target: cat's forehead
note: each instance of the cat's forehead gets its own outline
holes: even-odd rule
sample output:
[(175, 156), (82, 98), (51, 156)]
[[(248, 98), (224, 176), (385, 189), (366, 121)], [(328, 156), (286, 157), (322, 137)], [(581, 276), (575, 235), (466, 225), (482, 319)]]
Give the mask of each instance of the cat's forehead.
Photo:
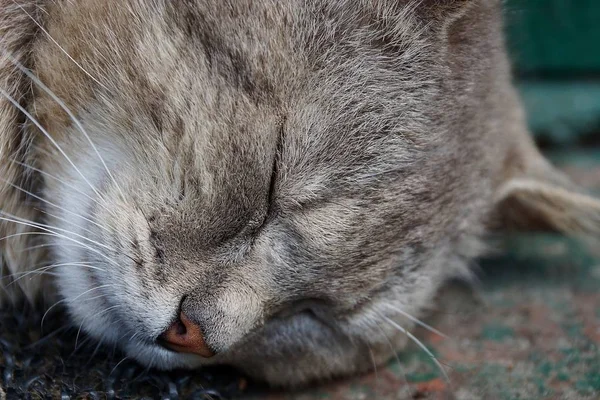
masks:
[[(36, 62), (41, 78), (74, 110), (88, 112), (105, 134), (126, 138), (126, 146), (140, 152), (148, 150), (147, 159), (156, 161), (157, 148), (168, 152), (166, 163), (172, 163), (174, 153), (193, 170), (204, 171), (216, 187), (241, 184), (234, 177), (243, 177), (241, 183), (262, 189), (270, 173), (279, 137), (285, 138), (281, 150), (281, 188), (298, 197), (300, 191), (315, 193), (334, 181), (343, 187), (346, 182), (357, 183), (357, 172), (364, 181), (411, 161), (411, 151), (423, 140), (432, 107), (428, 101), (436, 95), (435, 74), (416, 67), (427, 58), (419, 48), (419, 34), (401, 36), (399, 31), (384, 40), (385, 26), (375, 24), (380, 10), (349, 2), (339, 2), (335, 8), (328, 2), (248, 2), (192, 1), (180, 3), (157, 2), (150, 6), (145, 2), (130, 0), (116, 3), (79, 0), (72, 4), (62, 1), (48, 7), (47, 30), (67, 52), (77, 58), (79, 66), (67, 58), (53, 43), (41, 40)], [(41, 109), (49, 116), (62, 115), (57, 105), (50, 101)], [(408, 18), (402, 28), (405, 35), (411, 28)]]
[[(275, 95), (275, 75), (290, 76), (290, 71), (282, 72), (288, 66), (297, 72), (302, 66), (291, 61), (293, 55), (290, 31), (284, 36), (282, 31), (292, 27), (285, 24), (285, 17), (278, 15), (280, 7), (263, 7), (263, 11), (225, 2), (184, 2), (180, 3), (162, 2), (149, 3), (133, 0), (107, 3), (88, 0), (80, 0), (73, 2), (49, 2), (44, 24), (53, 41), (41, 34), (35, 60), (42, 74), (52, 83), (72, 89), (71, 97), (81, 101), (104, 89), (117, 90), (125, 95), (136, 96), (135, 89), (145, 93), (157, 103), (168, 101), (174, 103), (174, 96), (162, 96), (165, 92), (192, 91), (208, 84), (216, 85), (224, 97), (228, 97), (227, 89), (235, 89), (237, 96), (245, 96), (254, 102), (264, 101)], [(74, 57), (77, 63), (65, 57), (63, 50)], [(208, 93), (204, 101), (209, 102), (213, 100)], [(194, 100), (180, 96), (181, 102)]]
[[(386, 15), (385, 0), (371, 3), (312, 1), (188, 1), (179, 3), (130, 0), (119, 2), (98, 2), (90, 0), (50, 2), (43, 25), (61, 48), (41, 34), (35, 61), (43, 78), (64, 94), (67, 103), (84, 103), (98, 96), (98, 92), (108, 89), (115, 102), (140, 103), (143, 108), (156, 108), (165, 103), (175, 108), (188, 108), (195, 103), (220, 104), (226, 107), (244, 108), (244, 102), (278, 104), (302, 90), (309, 91), (317, 87), (331, 91), (343, 87), (347, 81), (384, 81), (379, 73), (388, 69), (401, 70), (404, 64), (413, 64), (421, 59), (426, 48), (412, 19), (396, 10), (399, 15)], [(76, 64), (66, 57), (62, 49), (74, 57)]]

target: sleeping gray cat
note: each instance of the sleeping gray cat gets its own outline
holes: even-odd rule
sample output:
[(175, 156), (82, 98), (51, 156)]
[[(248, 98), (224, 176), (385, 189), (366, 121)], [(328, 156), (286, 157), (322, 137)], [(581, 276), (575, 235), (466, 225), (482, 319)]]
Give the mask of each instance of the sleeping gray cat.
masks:
[(40, 299), (67, 306), (73, 325), (146, 365), (166, 369), (228, 363), (274, 385), (293, 385), (361, 372), (387, 360), (411, 338), (410, 332), (443, 281), (454, 276), (469, 277), (469, 263), (484, 252), (484, 237), (499, 228), (549, 228), (575, 234), (600, 232), (600, 203), (578, 191), (543, 159), (527, 134), (523, 113), (513, 88), (502, 36), (499, 0), (174, 0), (0, 0), (0, 266), (4, 277), (0, 303)]

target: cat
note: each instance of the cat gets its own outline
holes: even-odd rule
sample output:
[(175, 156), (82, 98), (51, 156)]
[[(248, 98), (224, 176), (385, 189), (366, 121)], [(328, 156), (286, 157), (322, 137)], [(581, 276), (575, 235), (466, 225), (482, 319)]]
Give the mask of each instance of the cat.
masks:
[(227, 363), (275, 386), (294, 386), (359, 373), (383, 363), (415, 337), (409, 334), (443, 282), (452, 277), (470, 278), (469, 265), (486, 251), (485, 237), (500, 229), (552, 229), (571, 234), (599, 234), (600, 202), (579, 190), (543, 158), (528, 135), (523, 111), (511, 82), (510, 66), (502, 38), (501, 3), (497, 0), (118, 0), (0, 0), (0, 266), (3, 277), (0, 301), (4, 306), (22, 300), (65, 305), (73, 324), (107, 345), (117, 345), (130, 357), (147, 366), (165, 369)]

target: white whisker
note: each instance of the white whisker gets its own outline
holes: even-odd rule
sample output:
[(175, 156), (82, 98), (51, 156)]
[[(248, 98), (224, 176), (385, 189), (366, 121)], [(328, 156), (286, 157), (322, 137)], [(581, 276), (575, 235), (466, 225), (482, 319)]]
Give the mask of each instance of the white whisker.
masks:
[[(77, 351), (84, 347), (85, 346), (92, 341), (92, 337), (85, 337), (79, 344), (75, 343), (73, 352), (71, 353), (69, 357), (71, 357), (75, 355)], [(93, 353), (89, 356), (89, 361), (84, 365), (87, 366), (90, 361), (92, 361), (96, 354), (95, 352), (91, 352)], [(101, 345), (101, 341), (98, 345), (98, 346)]]
[(81, 331), (84, 323), (85, 323), (86, 319), (85, 316), (80, 324), (77, 332), (74, 346), (75, 350), (76, 351), (78, 347), (78, 343)]
[(413, 335), (394, 321), (382, 314), (380, 316), (391, 325), (400, 331), (405, 334), (416, 344), (429, 356), (430, 356), (442, 373), (446, 381), (449, 383), (450, 381), (449, 377), (446, 372), (442, 365), (429, 349), (419, 340)]
[(22, 275), (15, 279), (9, 284), (5, 287), (9, 287), (24, 278), (31, 275), (42, 275), (46, 274), (53, 269), (61, 267), (73, 266), (82, 267), (89, 269), (100, 270), (98, 271), (107, 272), (104, 269), (90, 265), (81, 263), (63, 263), (59, 264), (53, 264), (49, 266), (35, 269), (35, 270), (9, 275), (14, 278), (17, 275)]
[[(98, 317), (105, 314), (110, 311), (114, 309), (119, 307), (119, 305), (114, 305), (110, 307), (109, 307), (98, 313), (94, 314), (94, 317)], [(109, 287), (113, 285), (105, 285)]]
[(112, 286), (110, 285), (101, 285), (92, 288), (82, 293), (71, 299), (63, 299), (56, 302), (51, 306), (47, 309), (43, 316), (41, 322), (41, 326), (43, 330), (43, 324), (45, 319), (48, 314), (52, 309), (60, 304), (67, 302), (74, 302), (79, 299), (79, 298), (92, 291)]
[[(54, 246), (54, 245), (49, 243), (46, 243), (42, 244), (31, 246), (26, 247), (18, 251), (21, 252), (29, 251), (33, 250), (45, 248), (50, 248)], [(68, 247), (82, 248), (85, 249), (85, 247), (77, 244), (70, 243), (68, 244), (61, 244), (61, 246)], [(40, 235), (55, 236), (57, 236), (49, 233), (40, 233)]]
[[(59, 206), (20, 187), (0, 178), (4, 182), (14, 188), (25, 193), (30, 196), (39, 200), (49, 205), (67, 213), (71, 214), (88, 222), (94, 225), (107, 232), (112, 234), (111, 230), (105, 226), (93, 220)], [(39, 210), (43, 213), (65, 222), (69, 222), (67, 220), (54, 214), (48, 212), (44, 210)], [(71, 224), (89, 233), (93, 233), (88, 229), (84, 228), (78, 225)], [(127, 239), (133, 246), (134, 242), (130, 239)], [(74, 232), (70, 232), (78, 236), (83, 237), (83, 236), (75, 234)], [(85, 238), (89, 241), (91, 239)], [(102, 204), (99, 201), (98, 204)], [(59, 227), (54, 229), (60, 229)]]
[[(86, 228), (74, 223), (70, 223), (71, 222), (70, 221), (62, 217), (56, 215), (47, 211), (40, 209), (39, 211), (45, 215), (46, 215), (53, 218), (63, 222), (69, 223), (71, 227), (77, 228), (89, 234), (93, 234), (93, 233), (90, 229)], [(111, 231), (105, 228), (101, 227), (101, 228), (105, 230), (106, 232), (111, 233)]]
[(447, 336), (447, 335), (434, 328), (413, 316), (402, 310), (389, 304), (385, 304), (385, 306), (399, 313), (404, 316), (408, 319), (435, 334), (444, 338), (449, 339), (451, 338)]
[(382, 327), (377, 324), (374, 326), (378, 328), (378, 329), (382, 334), (388, 344), (391, 351), (393, 353), (399, 369), (400, 369), (402, 376), (403, 382), (409, 387), (409, 383), (406, 374), (399, 357), (397, 352), (390, 340), (388, 335), (385, 332)]
[(20, 222), (29, 224), (29, 226), (43, 230), (47, 232), (54, 233), (58, 233), (56, 231), (63, 232), (80, 238), (98, 246), (114, 252), (117, 251), (111, 247), (98, 242), (94, 240), (81, 235), (69, 230), (45, 224), (32, 221), (15, 216), (0, 210), (0, 215), (5, 215), (16, 220)]
[[(47, 236), (60, 237), (53, 233), (43, 232), (25, 232), (21, 233), (13, 234), (0, 238), (0, 241), (6, 239), (23, 236)], [(54, 245), (47, 243), (26, 247), (17, 252), (23, 252), (43, 248), (47, 247), (51, 247)], [(70, 246), (74, 247), (85, 248), (85, 247), (80, 245), (74, 244), (65, 244), (62, 246)]]
[(92, 197), (61, 179), (53, 175), (27, 164), (14, 159), (10, 159), (10, 161), (20, 166), (30, 169), (43, 175), (44, 176), (57, 181), (74, 191), (94, 202), (106, 210), (110, 212), (104, 203), (105, 202), (99, 201), (105, 199), (98, 199)]
[(100, 295), (99, 295), (87, 298), (82, 301), (85, 302), (107, 297), (107, 295), (106, 294), (102, 294)]
[(374, 369), (375, 375), (376, 384), (376, 388), (375, 392), (378, 393), (380, 388), (380, 379), (373, 351), (372, 350), (368, 343), (364, 343), (366, 344), (369, 351), (370, 356), (372, 364)]
[[(39, 210), (43, 213), (47, 215), (67, 223), (70, 222), (66, 219), (58, 216), (54, 214), (48, 212), (44, 210)], [(88, 233), (93, 234), (93, 233), (90, 229), (84, 228), (78, 225), (72, 224), (71, 225), (79, 228)], [(99, 224), (94, 224), (104, 230), (109, 234), (113, 234), (113, 232), (103, 226)], [(125, 238), (130, 244), (135, 245), (133, 241), (129, 238)], [(92, 221), (90, 220), (90, 222), (94, 222)]]
[(116, 266), (115, 262), (103, 253), (96, 249), (92, 247), (67, 236), (59, 234), (48, 229), (37, 226), (33, 224), (27, 223), (21, 221), (8, 218), (0, 217), (0, 220), (21, 224), (27, 226), (33, 227), (53, 234), (58, 237), (68, 240), (80, 245), (85, 248), (103, 257)]
[(22, 106), (7, 92), (4, 89), (0, 88), (0, 94), (5, 97), (8, 101), (25, 115), (46, 137), (65, 158), (74, 169), (90, 187), (94, 191), (98, 197), (101, 197), (100, 193), (96, 189), (83, 174), (70, 158), (35, 117), (34, 117)]
[[(75, 350), (77, 350), (77, 344), (79, 340), (81, 332), (83, 325), (87, 319), (89, 317), (87, 316), (83, 318), (83, 319), (79, 326), (76, 336), (75, 343), (74, 348), (75, 346)], [(83, 301), (89, 301), (97, 299), (106, 297), (106, 294), (103, 294), (95, 296), (86, 299)], [(94, 314), (94, 316), (98, 315), (100, 314)]]
[(105, 85), (95, 78), (86, 70), (71, 56), (68, 53), (49, 33), (39, 22), (24, 9), (24, 7), (19, 4), (14, 0), (12, 0), (14, 4), (20, 8), (37, 26), (65, 55), (83, 72), (95, 82), (105, 89), (109, 90)]
[(83, 126), (73, 113), (59, 97), (50, 89), (34, 74), (27, 68), (23, 66), (20, 62), (9, 55), (9, 58), (16, 67), (27, 76), (45, 92), (66, 112), (72, 121), (77, 127), (79, 131), (83, 134), (92, 147), (107, 173), (117, 188), (121, 195), (123, 200), (126, 198), (123, 192), (104, 160), (99, 151), (84, 128)]
[(1, 241), (12, 238), (24, 236), (40, 235), (44, 236), (45, 235), (50, 235), (52, 234), (41, 232), (21, 232), (23, 233), (18, 233), (5, 236), (1, 238), (0, 237), (0, 241)]
[(4, 179), (0, 177), (0, 180), (12, 187), (50, 206), (75, 216), (93, 224), (106, 231), (111, 232), (108, 228), (92, 220), (81, 215), (66, 209), (51, 202), (39, 196)]
[(109, 374), (110, 377), (116, 369), (125, 361), (129, 358), (126, 355), (121, 361), (116, 364), (114, 368), (113, 368)]
[(103, 340), (101, 339), (99, 339), (97, 344), (93, 352), (91, 357), (95, 357), (100, 348), (103, 344)]

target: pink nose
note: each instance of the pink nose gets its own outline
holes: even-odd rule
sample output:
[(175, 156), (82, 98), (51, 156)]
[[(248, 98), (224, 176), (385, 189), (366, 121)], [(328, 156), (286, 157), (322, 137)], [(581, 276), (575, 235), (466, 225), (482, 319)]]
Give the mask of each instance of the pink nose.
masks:
[(209, 358), (215, 355), (205, 342), (201, 329), (197, 324), (192, 321), (181, 311), (179, 319), (172, 324), (160, 337), (162, 344), (166, 347), (174, 351), (182, 353), (191, 353), (199, 355), (205, 358)]

